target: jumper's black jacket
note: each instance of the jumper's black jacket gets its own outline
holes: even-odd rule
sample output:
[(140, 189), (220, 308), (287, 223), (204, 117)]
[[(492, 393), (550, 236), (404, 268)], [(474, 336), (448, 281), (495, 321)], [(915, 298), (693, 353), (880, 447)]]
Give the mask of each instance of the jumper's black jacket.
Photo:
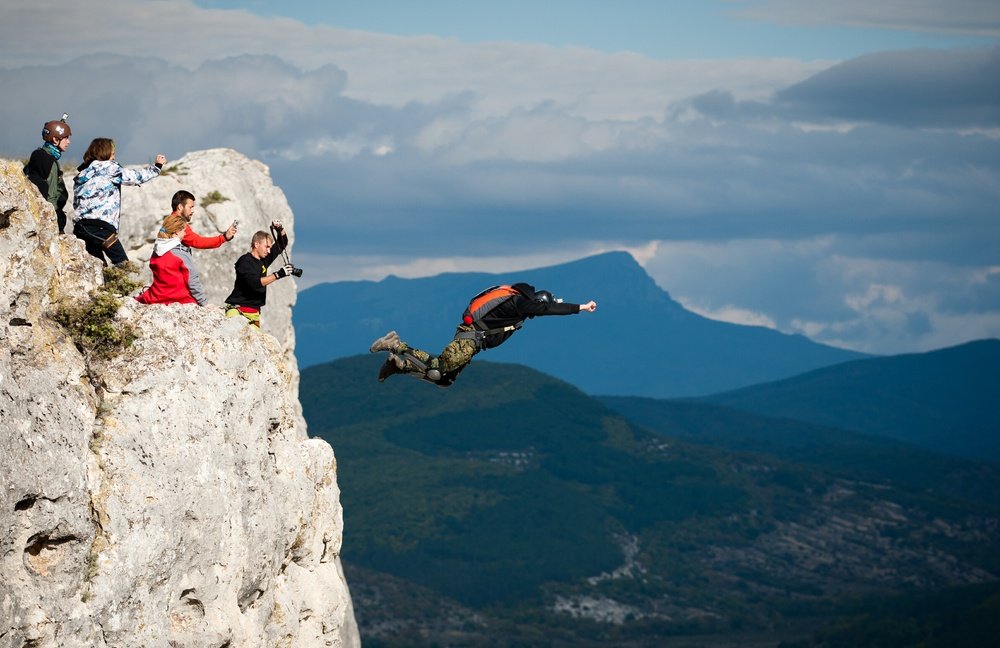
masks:
[[(580, 313), (580, 305), (570, 303), (538, 302), (534, 301), (535, 290), (533, 286), (523, 283), (518, 283), (510, 286), (521, 293), (502, 303), (485, 315), (482, 319), (483, 324), (489, 329), (500, 329), (537, 316), (560, 315), (567, 315)], [(488, 335), (483, 342), (483, 348), (495, 348), (508, 339), (515, 331), (507, 331)]]

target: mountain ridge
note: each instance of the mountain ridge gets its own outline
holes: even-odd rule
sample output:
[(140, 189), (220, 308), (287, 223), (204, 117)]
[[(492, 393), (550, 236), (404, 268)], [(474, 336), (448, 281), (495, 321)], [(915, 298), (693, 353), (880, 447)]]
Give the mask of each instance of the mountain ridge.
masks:
[(933, 449), (968, 458), (1000, 461), (1000, 416), (996, 407), (996, 395), (1000, 393), (1000, 378), (994, 369), (1000, 362), (1000, 339), (985, 339), (932, 351), (858, 360), (818, 369), (794, 377), (699, 398), (699, 402), (719, 404), (763, 415), (791, 419), (908, 441)]

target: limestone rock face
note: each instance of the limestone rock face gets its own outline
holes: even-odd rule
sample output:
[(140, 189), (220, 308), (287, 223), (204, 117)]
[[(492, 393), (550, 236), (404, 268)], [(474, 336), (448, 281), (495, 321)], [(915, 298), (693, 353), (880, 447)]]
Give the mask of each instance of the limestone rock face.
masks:
[[(0, 160), (0, 648), (147, 647), (357, 646), (360, 642), (350, 598), (340, 565), (342, 519), (333, 450), (324, 441), (308, 438), (297, 397), (298, 371), (291, 353), (290, 307), (295, 293), (290, 281), (287, 296), (268, 290), (271, 336), (215, 309), (187, 305), (143, 306), (126, 297), (116, 317), (121, 326), (132, 324), (140, 335), (131, 347), (107, 361), (86, 356), (51, 315), (61, 299), (85, 295), (102, 282), (99, 264), (75, 237), (57, 235), (54, 211), (23, 176), (19, 163)], [(266, 187), (267, 170), (237, 154), (223, 151), (192, 154), (191, 169), (225, 161), (247, 185), (225, 185), (213, 174), (215, 187), (239, 204), (240, 220), (280, 218), (291, 224), (291, 215), (279, 189)], [(138, 201), (126, 191), (123, 222), (155, 221), (169, 210), (170, 176), (151, 181)], [(145, 199), (157, 204), (166, 195), (166, 208), (136, 216)], [(210, 255), (243, 253), (236, 248), (195, 252), (200, 263)], [(203, 269), (206, 286), (222, 280)]]

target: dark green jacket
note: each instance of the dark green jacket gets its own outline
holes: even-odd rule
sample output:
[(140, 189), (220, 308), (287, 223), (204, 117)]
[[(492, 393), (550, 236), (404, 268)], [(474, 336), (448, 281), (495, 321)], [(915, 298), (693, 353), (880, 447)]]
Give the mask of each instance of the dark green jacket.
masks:
[(30, 181), (38, 187), (43, 197), (55, 207), (57, 213), (65, 218), (64, 209), (68, 199), (68, 193), (62, 178), (62, 173), (57, 160), (44, 148), (40, 147), (33, 151), (27, 164), (24, 168), (24, 172)]

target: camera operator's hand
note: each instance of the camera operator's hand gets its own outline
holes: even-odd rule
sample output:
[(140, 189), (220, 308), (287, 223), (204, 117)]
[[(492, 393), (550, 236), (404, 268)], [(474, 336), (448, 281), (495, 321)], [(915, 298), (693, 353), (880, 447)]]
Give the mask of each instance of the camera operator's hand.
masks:
[(237, 226), (235, 221), (224, 233), (225, 240), (230, 241), (234, 238), (237, 232)]
[(277, 279), (283, 278), (291, 274), (294, 268), (291, 264), (286, 264), (281, 268), (274, 273)]
[(275, 241), (279, 248), (282, 249), (288, 245), (288, 236), (279, 220), (274, 220), (271, 224), (272, 233), (274, 234)]

